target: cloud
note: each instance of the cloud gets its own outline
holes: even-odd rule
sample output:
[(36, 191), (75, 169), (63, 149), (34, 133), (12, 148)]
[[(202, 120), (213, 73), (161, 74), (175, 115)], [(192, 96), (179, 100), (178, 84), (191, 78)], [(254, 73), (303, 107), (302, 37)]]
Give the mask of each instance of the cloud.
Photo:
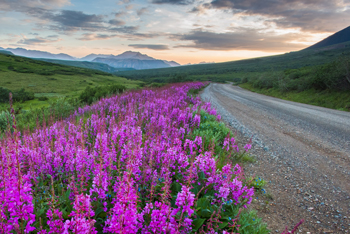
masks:
[(169, 47), (167, 45), (151, 44), (131, 44), (128, 46), (139, 49), (142, 48), (154, 50), (169, 50)]
[(127, 4), (133, 1), (131, 0), (121, 0), (118, 2), (118, 6), (119, 5)]
[(32, 8), (39, 8), (50, 9), (58, 7), (61, 7), (65, 5), (71, 5), (70, 0), (39, 0), (41, 1), (33, 0), (0, 0), (0, 11), (16, 11), (25, 12), (27, 9)]
[(87, 41), (104, 40), (110, 39), (118, 36), (115, 33), (114, 35), (104, 34), (87, 33), (83, 34), (82, 37), (76, 39), (79, 39), (77, 40)]
[(125, 8), (127, 10), (132, 10), (134, 7), (134, 5), (132, 4), (128, 5), (126, 5)]
[(109, 24), (116, 26), (120, 26), (125, 25), (125, 22), (121, 20), (112, 19), (114, 20), (109, 20)]
[(144, 7), (138, 10), (137, 11), (137, 15), (140, 16), (147, 12), (148, 12), (148, 8), (146, 7)]
[(116, 18), (122, 17), (122, 16), (126, 15), (126, 12), (118, 11), (120, 12), (115, 12), (114, 14)]
[(184, 47), (195, 48), (205, 50), (251, 50), (269, 52), (280, 52), (296, 50), (303, 48), (303, 46), (290, 42), (290, 41), (299, 39), (305, 36), (298, 34), (290, 34), (292, 33), (281, 35), (269, 34), (261, 33), (255, 30), (249, 29), (242, 29), (235, 32), (219, 33), (205, 31), (199, 30), (195, 30), (187, 34), (179, 35), (173, 35), (172, 38), (176, 40), (188, 41), (192, 41), (192, 44), (180, 45), (175, 47)]
[(157, 4), (167, 4), (182, 5), (189, 5), (193, 3), (195, 1), (193, 0), (152, 0), (152, 3)]
[(122, 33), (129, 34), (133, 34), (140, 28), (137, 26), (125, 26), (121, 27), (117, 27), (109, 28), (108, 31), (113, 32)]
[(17, 43), (17, 44), (32, 45), (44, 44), (48, 43), (52, 43), (57, 42), (63, 40), (56, 35), (50, 35), (45, 38), (37, 36), (38, 37), (32, 38), (26, 38), (24, 35), (23, 39), (19, 40)]
[(99, 15), (91, 14), (86, 14), (80, 11), (65, 10), (61, 10), (58, 14), (46, 14), (42, 16), (45, 18), (51, 20), (51, 21), (56, 23), (64, 30), (72, 31), (80, 29), (87, 30), (97, 30), (102, 27), (103, 27), (102, 22), (103, 24), (103, 16)]
[[(350, 21), (350, 1), (332, 0), (278, 0), (280, 1), (272, 0), (266, 0), (262, 1), (252, 0), (212, 0), (211, 3), (202, 4), (202, 7), (209, 9), (214, 9), (231, 10), (234, 14), (238, 13), (248, 15), (260, 15), (269, 18), (269, 22), (273, 22), (282, 27), (296, 27), (308, 31), (334, 32), (335, 31), (347, 27)], [(193, 10), (191, 11), (195, 12), (197, 11)]]

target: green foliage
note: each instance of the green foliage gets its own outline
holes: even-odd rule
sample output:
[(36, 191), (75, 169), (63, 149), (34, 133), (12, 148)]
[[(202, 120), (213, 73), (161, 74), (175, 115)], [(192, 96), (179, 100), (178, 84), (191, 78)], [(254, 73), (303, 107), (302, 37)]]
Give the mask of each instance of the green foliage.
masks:
[(23, 102), (34, 99), (34, 93), (32, 92), (27, 91), (23, 88), (17, 91), (13, 92), (8, 89), (0, 87), (0, 103), (8, 103), (9, 101), (9, 93), (12, 92), (13, 96), (13, 101), (16, 102)]
[(249, 187), (254, 187), (255, 191), (258, 192), (265, 192), (264, 187), (266, 185), (266, 181), (260, 178), (261, 177), (256, 177), (254, 178), (249, 178), (248, 188)]
[(200, 90), (198, 89), (190, 89), (188, 92), (188, 96), (197, 96), (198, 95)]
[(58, 99), (50, 101), (50, 105), (47, 107), (37, 108), (39, 109), (22, 110), (20, 113), (16, 114), (17, 128), (22, 131), (28, 128), (32, 130), (39, 126), (47, 125), (54, 121), (63, 119), (74, 113), (74, 111), (82, 104), (76, 99), (58, 98)]
[(106, 97), (110, 95), (121, 93), (125, 90), (126, 90), (126, 87), (122, 85), (118, 84), (113, 84), (115, 85), (109, 85), (93, 87), (87, 86), (84, 91), (80, 94), (79, 99), (81, 102), (86, 103), (90, 105), (93, 102), (98, 100), (103, 97)]
[(239, 231), (239, 233), (246, 234), (261, 234), (270, 233), (265, 223), (263, 223), (261, 219), (257, 217), (256, 211), (240, 210), (244, 203), (239, 205), (235, 204), (232, 200), (223, 202), (220, 206), (216, 205), (212, 201), (214, 193), (215, 192), (211, 185), (203, 188), (203, 184), (205, 184), (205, 177), (204, 173), (199, 173), (200, 183), (202, 185), (195, 184), (191, 185), (193, 186), (192, 193), (198, 194), (202, 189), (208, 191), (203, 195), (199, 194), (198, 199), (195, 204), (194, 211), (195, 218), (192, 225), (193, 229), (192, 232), (206, 233), (210, 224), (215, 229), (222, 229), (231, 232), (231, 231), (235, 232)]
[(12, 126), (13, 122), (11, 114), (7, 111), (1, 111), (0, 114), (0, 133), (5, 131), (7, 128)]
[(164, 86), (166, 84), (164, 83), (152, 83), (147, 86), (154, 88), (159, 88)]
[(9, 94), (11, 91), (5, 88), (1, 87), (0, 88), (0, 103), (5, 103), (9, 102)]
[(34, 98), (34, 94), (33, 92), (29, 92), (27, 91), (23, 88), (21, 89), (20, 90), (13, 93), (13, 100), (16, 102), (24, 102), (29, 100), (33, 100)]
[(255, 92), (275, 97), (287, 100), (308, 104), (319, 106), (346, 111), (350, 111), (350, 92), (345, 90), (325, 90), (307, 89), (303, 91), (294, 90), (290, 91), (281, 91), (277, 88), (267, 89), (263, 89), (255, 88), (249, 83), (240, 84), (241, 87)]
[(38, 100), (41, 101), (47, 101), (48, 99), (48, 97), (42, 96), (43, 97), (39, 97)]

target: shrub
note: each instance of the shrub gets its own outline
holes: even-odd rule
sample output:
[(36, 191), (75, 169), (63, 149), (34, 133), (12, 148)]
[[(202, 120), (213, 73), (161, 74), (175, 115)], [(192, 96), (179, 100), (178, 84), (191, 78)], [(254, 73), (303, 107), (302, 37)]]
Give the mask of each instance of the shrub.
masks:
[(121, 93), (127, 88), (125, 86), (118, 84), (114, 84), (116, 85), (110, 85), (93, 87), (87, 86), (84, 91), (80, 94), (79, 99), (81, 102), (89, 104), (102, 98), (111, 95)]
[(9, 101), (9, 94), (11, 91), (5, 88), (1, 87), (0, 88), (0, 103), (8, 103)]
[(21, 89), (20, 90), (13, 93), (13, 100), (16, 102), (24, 102), (29, 100), (33, 100), (34, 98), (34, 94), (33, 92), (25, 91), (25, 89), (23, 88)]
[(38, 100), (41, 101), (47, 101), (49, 99), (47, 97), (43, 96), (44, 97), (39, 97)]
[(13, 122), (11, 114), (7, 111), (4, 111), (0, 112), (0, 133), (5, 131), (10, 124), (11, 127)]

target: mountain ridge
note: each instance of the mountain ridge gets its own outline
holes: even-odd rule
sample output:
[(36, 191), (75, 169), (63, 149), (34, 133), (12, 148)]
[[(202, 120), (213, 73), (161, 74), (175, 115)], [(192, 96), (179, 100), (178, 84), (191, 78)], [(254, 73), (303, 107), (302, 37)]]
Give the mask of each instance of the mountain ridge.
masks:
[(343, 29), (320, 41), (313, 45), (303, 50), (319, 49), (343, 43), (350, 41), (350, 26), (348, 27)]
[[(182, 66), (180, 64), (174, 61), (171, 61), (156, 59), (145, 54), (139, 52), (131, 51), (126, 51), (122, 53), (117, 55), (109, 54), (96, 54), (92, 53), (81, 58), (76, 58), (67, 54), (62, 53), (58, 54), (53, 54), (49, 52), (36, 50), (29, 50), (22, 48), (9, 48), (5, 49), (0, 46), (0, 50), (6, 51), (10, 52), (15, 55), (20, 56), (42, 60), (44, 61), (48, 59), (53, 61), (51, 62), (72, 66), (84, 67), (89, 66), (89, 68), (96, 69), (96, 67), (100, 67), (102, 71), (108, 71), (107, 67), (102, 67), (92, 63), (103, 63), (107, 65), (113, 64), (112, 68), (120, 68), (141, 69), (164, 68), (169, 67)], [(82, 62), (90, 62), (86, 63), (82, 64)], [(118, 62), (114, 61), (118, 59)], [(133, 61), (136, 64), (132, 64)]]

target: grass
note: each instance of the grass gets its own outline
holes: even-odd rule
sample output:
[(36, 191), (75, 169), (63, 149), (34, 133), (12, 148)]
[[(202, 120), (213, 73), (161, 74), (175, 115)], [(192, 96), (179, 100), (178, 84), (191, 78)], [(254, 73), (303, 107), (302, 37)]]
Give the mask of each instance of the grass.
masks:
[(287, 69), (295, 69), (307, 66), (315, 66), (327, 63), (336, 59), (342, 56), (350, 56), (350, 42), (347, 43), (344, 43), (343, 47), (333, 47), (325, 48), (322, 50), (305, 50), (296, 52), (292, 52), (281, 55), (272, 56), (220, 63), (184, 66), (169, 68), (140, 70), (120, 72), (115, 73), (120, 76), (132, 79), (136, 79), (145, 81), (164, 82), (169, 82), (191, 80), (209, 80), (217, 82), (224, 81), (232, 81), (239, 80), (246, 75), (250, 76), (256, 74), (267, 72), (274, 72), (283, 71)]
[(254, 92), (274, 97), (286, 100), (302, 103), (318, 106), (345, 111), (350, 111), (350, 91), (332, 91), (328, 90), (320, 91), (313, 89), (305, 90), (300, 92), (296, 91), (289, 91), (283, 92), (275, 88), (265, 89), (255, 88), (249, 83), (245, 83), (238, 86)]
[[(12, 91), (23, 88), (27, 91), (35, 92), (35, 97), (47, 97), (50, 99), (44, 102), (42, 101), (34, 100), (19, 104), (15, 104), (15, 107), (20, 105), (25, 109), (30, 109), (30, 107), (38, 108), (49, 105), (49, 101), (61, 97), (77, 97), (81, 91), (85, 89), (88, 86), (95, 86), (113, 84), (121, 84), (130, 89), (138, 88), (143, 82), (140, 81), (130, 80), (107, 73), (95, 70), (60, 65), (12, 55), (0, 54), (0, 87), (4, 87)], [(0, 109), (5, 106), (4, 104), (0, 104)]]

